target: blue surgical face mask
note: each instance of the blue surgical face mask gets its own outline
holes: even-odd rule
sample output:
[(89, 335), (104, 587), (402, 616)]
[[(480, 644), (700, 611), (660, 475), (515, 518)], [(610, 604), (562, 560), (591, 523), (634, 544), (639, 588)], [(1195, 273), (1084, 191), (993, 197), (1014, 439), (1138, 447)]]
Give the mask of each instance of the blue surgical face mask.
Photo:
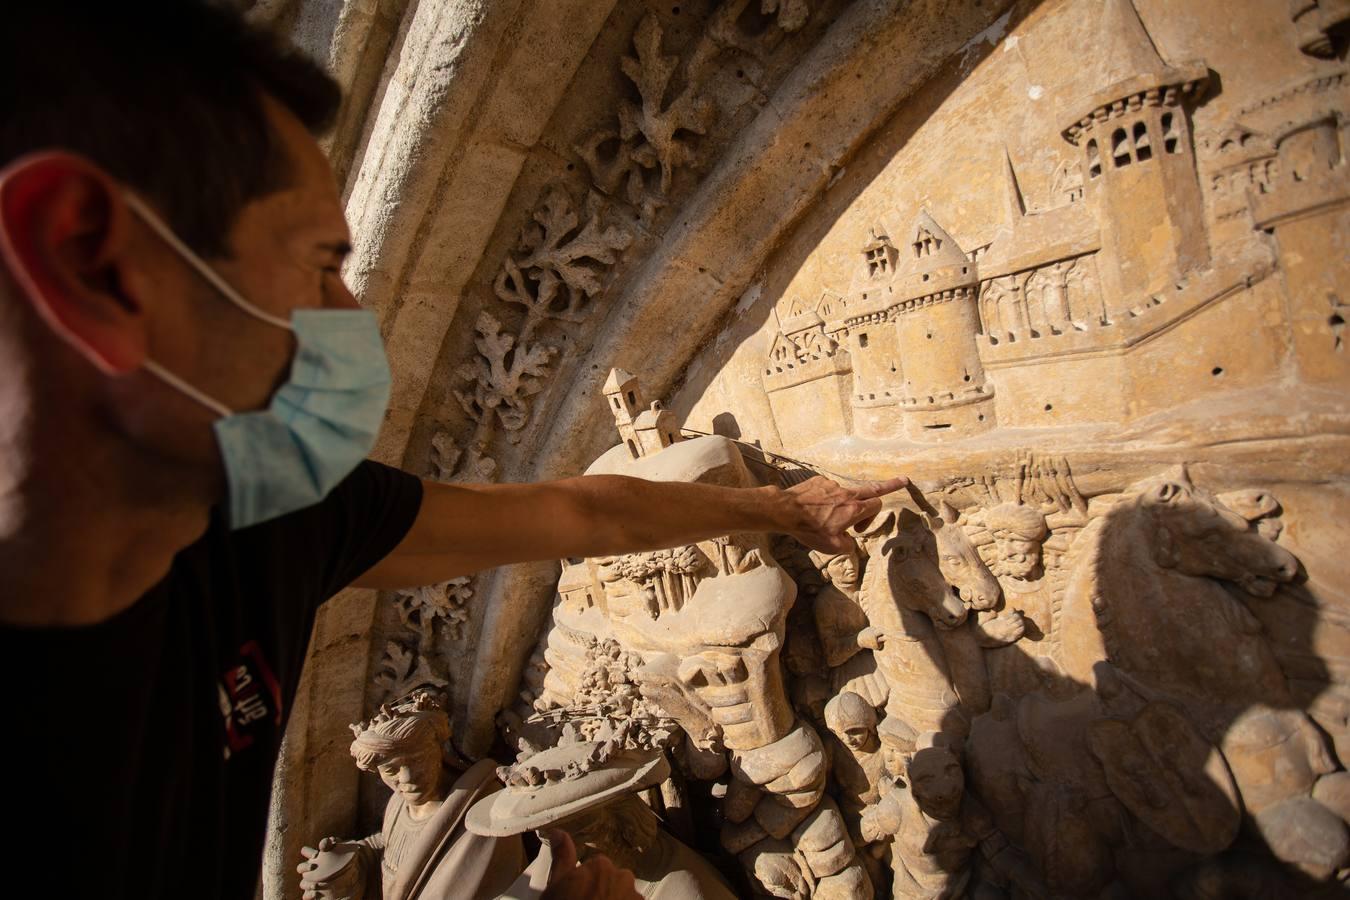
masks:
[(125, 196), (131, 209), (177, 253), (230, 302), (250, 316), (293, 333), (296, 347), (289, 377), (264, 410), (237, 413), (148, 358), (144, 368), (168, 384), (219, 415), (214, 427), (228, 482), (228, 514), (231, 527), (238, 530), (318, 503), (370, 453), (384, 416), (390, 394), (390, 373), (376, 319), (370, 311), (343, 309), (296, 309), (288, 320), (269, 314), (247, 301), (179, 239), (161, 219), (130, 192)]

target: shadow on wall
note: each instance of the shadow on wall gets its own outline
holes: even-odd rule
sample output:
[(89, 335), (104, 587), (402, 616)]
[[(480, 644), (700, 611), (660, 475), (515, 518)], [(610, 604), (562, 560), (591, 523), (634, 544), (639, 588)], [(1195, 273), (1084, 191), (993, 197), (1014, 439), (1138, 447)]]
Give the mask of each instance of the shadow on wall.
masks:
[[(786, 653), (798, 706), (836, 734), (835, 767), (867, 766), (870, 752), (885, 764), (875, 800), (857, 809), (860, 846), (895, 883), (895, 896), (1016, 896), (1181, 898), (1339, 896), (1350, 853), (1350, 777), (1337, 760), (1347, 751), (1346, 698), (1312, 645), (1319, 609), (1299, 560), (1273, 540), (1280, 528), (1277, 501), (1263, 492), (1236, 492), (1220, 500), (1196, 488), (1180, 469), (1079, 507), (1050, 515), (1016, 502), (960, 513), (945, 503), (930, 512), (891, 511), (861, 530), (869, 554), (858, 598), (868, 623), (856, 636), (861, 649), (819, 682), (824, 660)], [(869, 725), (867, 712), (839, 721), (838, 698), (854, 694), (876, 709), (872, 741), (851, 749), (848, 730)], [(1298, 684), (1314, 686), (1295, 695), (1280, 661), (1298, 660)]]

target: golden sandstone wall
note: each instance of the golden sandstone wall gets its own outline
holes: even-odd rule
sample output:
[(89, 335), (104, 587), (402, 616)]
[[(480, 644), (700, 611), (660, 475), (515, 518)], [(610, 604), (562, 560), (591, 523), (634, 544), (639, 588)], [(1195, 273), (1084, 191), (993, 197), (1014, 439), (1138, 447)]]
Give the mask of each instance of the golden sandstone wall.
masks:
[[(736, 484), (791, 483), (814, 468), (857, 480), (906, 473), (918, 486), (859, 532), (859, 555), (824, 559), (786, 541), (739, 536), (657, 554), (505, 570), (391, 598), (341, 597), (322, 622), (274, 819), (297, 834), (278, 840), (268, 864), (280, 874), (302, 836), (359, 831), (356, 780), (338, 733), (381, 701), (428, 684), (450, 697), (460, 751), (528, 756), (558, 743), (563, 723), (652, 715), (675, 722), (660, 749), (679, 775), (660, 792), (667, 825), (751, 889), (781, 896), (1228, 896), (1234, 891), (1331, 891), (1350, 863), (1350, 600), (1347, 564), (1347, 218), (1345, 5), (1331, 0), (1048, 0), (1042, 3), (571, 3), (566, 16), (533, 3), (347, 4), (332, 22), (302, 3), (273, 14), (347, 75), (354, 104), (334, 142), (360, 250), (350, 277), (383, 320), (399, 383), (381, 454), (442, 480), (525, 479), (600, 470)], [(599, 702), (626, 685), (642, 696), (639, 707)]]

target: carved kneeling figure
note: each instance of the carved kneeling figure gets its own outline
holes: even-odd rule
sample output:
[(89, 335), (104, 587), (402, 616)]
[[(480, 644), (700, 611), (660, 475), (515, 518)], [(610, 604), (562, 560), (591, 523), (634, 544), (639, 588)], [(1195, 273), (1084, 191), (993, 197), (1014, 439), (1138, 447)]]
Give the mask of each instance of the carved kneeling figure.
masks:
[[(550, 827), (560, 828), (572, 836), (580, 862), (602, 853), (617, 866), (634, 872), (636, 891), (644, 897), (672, 900), (730, 900), (734, 896), (711, 864), (660, 827), (657, 816), (637, 793), (669, 778), (670, 766), (662, 751), (623, 748), (604, 741), (581, 741), (546, 749), (497, 771), (506, 789), (479, 800), (468, 814), (467, 827), (476, 834), (488, 837), (517, 836), (523, 832)], [(546, 840), (541, 851), (517, 882), (504, 893), (506, 900), (532, 900), (539, 897), (547, 883), (553, 860), (552, 849)]]
[(418, 691), (403, 700), (383, 707), (371, 721), (351, 726), (356, 737), (350, 749), (360, 769), (377, 773), (393, 793), (386, 808), (382, 831), (356, 842), (326, 837), (317, 848), (304, 848), (305, 861), (298, 866), (305, 900), (359, 900), (457, 897), (496, 898), (524, 869), (524, 850), (519, 837), (489, 838), (467, 832), (463, 823), (471, 804), (498, 789), (492, 761), (484, 760), (458, 775), (446, 765), (444, 746), (451, 733), (447, 716), (430, 692)]

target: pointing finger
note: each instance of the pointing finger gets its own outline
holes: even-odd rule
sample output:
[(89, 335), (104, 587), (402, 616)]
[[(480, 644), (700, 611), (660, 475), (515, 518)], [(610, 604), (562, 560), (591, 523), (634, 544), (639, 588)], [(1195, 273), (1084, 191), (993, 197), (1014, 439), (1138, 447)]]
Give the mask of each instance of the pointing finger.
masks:
[(849, 525), (852, 526), (870, 520), (881, 512), (882, 508), (882, 500), (875, 498), (863, 500)]
[(883, 481), (869, 483), (856, 490), (855, 495), (858, 499), (866, 500), (886, 495), (909, 486), (910, 480), (906, 477), (900, 476)]

